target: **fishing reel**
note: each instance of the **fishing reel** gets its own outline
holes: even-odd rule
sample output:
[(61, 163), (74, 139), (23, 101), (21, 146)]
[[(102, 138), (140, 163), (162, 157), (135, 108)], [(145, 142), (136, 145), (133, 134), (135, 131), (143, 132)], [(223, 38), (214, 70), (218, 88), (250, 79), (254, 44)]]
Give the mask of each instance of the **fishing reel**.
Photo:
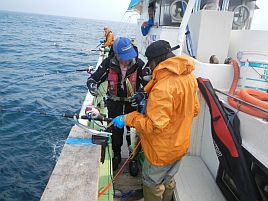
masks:
[(98, 108), (94, 106), (86, 106), (85, 110), (85, 114), (89, 120), (94, 119), (96, 119), (100, 117), (100, 112)]
[(89, 66), (87, 70), (87, 73), (91, 75), (92, 74), (94, 73), (95, 69), (95, 67), (93, 66)]
[(89, 120), (105, 121), (109, 123), (112, 121), (112, 118), (109, 118), (105, 116), (107, 115), (100, 113), (100, 112), (99, 108), (95, 106), (91, 105), (87, 106), (86, 105), (85, 112), (85, 117)]

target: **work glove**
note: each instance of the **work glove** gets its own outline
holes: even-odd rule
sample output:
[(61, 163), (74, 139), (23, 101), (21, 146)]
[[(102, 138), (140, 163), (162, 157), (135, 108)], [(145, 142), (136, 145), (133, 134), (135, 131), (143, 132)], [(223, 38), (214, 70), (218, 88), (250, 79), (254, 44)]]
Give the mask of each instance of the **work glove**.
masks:
[(120, 116), (115, 117), (112, 121), (115, 127), (120, 128), (118, 129), (122, 129), (123, 128), (125, 124), (124, 119), (124, 115), (120, 115)]
[(138, 106), (138, 112), (142, 114), (146, 114), (145, 113), (147, 102), (147, 100), (142, 100)]
[(147, 93), (143, 92), (136, 92), (135, 95), (130, 98), (130, 102), (132, 107), (138, 107), (142, 100), (148, 99), (147, 98)]

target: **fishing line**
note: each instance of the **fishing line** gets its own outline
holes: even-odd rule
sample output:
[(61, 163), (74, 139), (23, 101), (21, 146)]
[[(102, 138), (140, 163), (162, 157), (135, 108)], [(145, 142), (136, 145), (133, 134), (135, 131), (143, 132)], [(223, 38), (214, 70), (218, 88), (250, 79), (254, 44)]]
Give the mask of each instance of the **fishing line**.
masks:
[(41, 74), (27, 77), (22, 79), (17, 82), (17, 83), (23, 81), (31, 80), (32, 79), (39, 78), (51, 75), (64, 74), (79, 72), (82, 72), (90, 70), (89, 68), (84, 68), (86, 69), (69, 70), (57, 70), (56, 72), (46, 73)]
[(92, 66), (88, 66), (90, 67), (84, 69), (68, 70), (58, 70), (55, 72), (39, 74), (40, 75), (29, 76), (25, 78), (23, 78), (15, 82), (11, 83), (5, 87), (1, 89), (5, 89), (9, 87), (24, 81), (32, 80), (33, 79), (40, 78), (52, 75), (65, 74), (80, 72), (86, 72), (90, 73), (92, 70)]
[(30, 111), (24, 110), (20, 108), (15, 108), (17, 109), (12, 108), (14, 109), (1, 109), (1, 111), (8, 113), (22, 113), (34, 115), (38, 116), (42, 116), (57, 117), (64, 117), (68, 114), (63, 114), (50, 112), (42, 111)]

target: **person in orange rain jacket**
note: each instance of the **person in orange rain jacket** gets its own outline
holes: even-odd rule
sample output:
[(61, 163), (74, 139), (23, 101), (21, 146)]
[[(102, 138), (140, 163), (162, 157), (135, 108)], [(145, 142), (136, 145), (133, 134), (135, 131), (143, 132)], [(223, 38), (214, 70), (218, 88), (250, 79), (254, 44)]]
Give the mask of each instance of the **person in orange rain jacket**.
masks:
[(135, 111), (125, 115), (121, 115), (113, 119), (113, 122), (116, 127), (127, 125), (135, 128), (140, 135), (142, 148), (145, 155), (145, 160), (143, 166), (143, 188), (145, 201), (159, 201), (163, 200), (168, 201), (172, 199), (173, 193), (176, 186), (174, 176), (178, 171), (181, 159), (186, 153), (189, 147), (190, 141), (190, 135), (193, 118), (199, 113), (200, 107), (197, 95), (197, 80), (192, 72), (195, 68), (193, 60), (187, 56), (175, 56), (172, 52), (173, 49), (167, 41), (158, 40), (147, 47), (145, 54), (148, 60), (148, 64), (153, 72), (151, 81), (145, 86), (144, 90), (148, 93), (148, 97), (145, 114)]
[(114, 40), (114, 36), (110, 28), (106, 26), (104, 28), (104, 33), (105, 39), (104, 44), (105, 48), (106, 46), (111, 47), (113, 44)]

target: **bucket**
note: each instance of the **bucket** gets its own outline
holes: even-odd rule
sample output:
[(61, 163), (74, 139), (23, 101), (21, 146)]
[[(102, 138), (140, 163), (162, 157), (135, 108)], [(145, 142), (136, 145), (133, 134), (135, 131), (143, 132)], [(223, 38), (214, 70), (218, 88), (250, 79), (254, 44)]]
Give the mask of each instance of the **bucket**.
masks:
[(249, 88), (258, 90), (266, 92), (268, 92), (268, 61), (251, 61), (247, 60), (245, 61), (240, 61), (240, 76), (238, 86), (238, 88)]

